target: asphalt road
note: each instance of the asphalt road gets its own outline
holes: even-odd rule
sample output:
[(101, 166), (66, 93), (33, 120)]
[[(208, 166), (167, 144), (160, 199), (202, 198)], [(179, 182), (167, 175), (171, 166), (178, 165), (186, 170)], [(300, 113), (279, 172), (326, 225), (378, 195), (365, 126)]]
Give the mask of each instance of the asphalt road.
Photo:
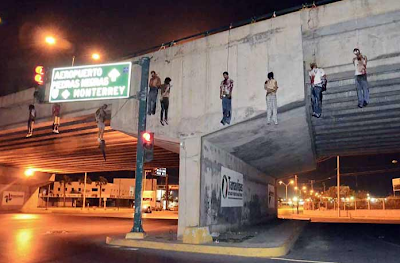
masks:
[[(400, 240), (400, 225), (328, 224), (313, 223), (308, 225), (289, 255), (281, 259), (247, 259), (235, 257), (217, 256), (138, 249), (105, 246), (105, 236), (123, 236), (132, 226), (132, 220), (120, 218), (101, 218), (97, 217), (42, 214), (33, 215), (17, 214), (0, 214), (0, 262), (22, 262), (36, 263), (69, 262), (94, 262), (98, 263), (105, 262), (132, 262), (159, 263), (186, 262), (195, 263), (206, 262), (211, 263), (228, 262), (232, 263), (255, 262), (338, 262), (348, 263), (399, 262)], [(166, 220), (144, 219), (144, 227), (146, 231), (153, 234), (169, 232), (174, 233), (176, 229), (177, 220)]]

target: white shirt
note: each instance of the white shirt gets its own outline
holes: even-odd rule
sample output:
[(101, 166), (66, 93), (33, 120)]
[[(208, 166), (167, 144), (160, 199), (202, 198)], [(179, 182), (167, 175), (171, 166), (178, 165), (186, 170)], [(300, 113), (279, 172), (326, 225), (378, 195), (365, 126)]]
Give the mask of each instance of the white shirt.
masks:
[(313, 68), (309, 73), (310, 78), (311, 76), (311, 84), (315, 85), (322, 84), (322, 78), (325, 74), (324, 70), (319, 68)]
[(366, 61), (367, 61), (365, 56), (362, 56), (360, 60), (358, 60), (356, 56), (356, 58), (354, 58), (355, 73), (356, 76), (361, 75), (365, 75), (366, 73)]

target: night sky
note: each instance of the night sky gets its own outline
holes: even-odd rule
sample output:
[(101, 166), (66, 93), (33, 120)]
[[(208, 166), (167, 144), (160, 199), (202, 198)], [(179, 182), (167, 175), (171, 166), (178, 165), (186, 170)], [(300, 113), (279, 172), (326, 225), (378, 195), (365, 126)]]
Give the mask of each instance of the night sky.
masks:
[[(1, 22), (0, 31), (0, 96), (31, 87), (33, 83), (33, 70), (36, 65), (42, 64), (49, 67), (64, 66), (70, 66), (72, 57), (76, 55), (76, 65), (91, 63), (90, 56), (93, 51), (101, 53), (103, 58), (102, 62), (110, 61), (146, 48), (205, 31), (279, 10), (313, 2), (309, 0), (283, 0), (279, 1), (267, 0), (189, 0), (161, 1), (157, 0), (149, 1), (71, 0), (48, 1), (42, 0), (0, 0), (0, 11)], [(63, 41), (52, 48), (43, 44), (43, 37), (48, 31)]]

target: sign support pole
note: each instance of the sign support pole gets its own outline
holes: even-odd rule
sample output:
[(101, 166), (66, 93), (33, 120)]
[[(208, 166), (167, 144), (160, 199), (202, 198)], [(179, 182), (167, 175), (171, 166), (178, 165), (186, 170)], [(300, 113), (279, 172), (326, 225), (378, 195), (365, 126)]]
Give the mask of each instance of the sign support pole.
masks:
[(84, 179), (84, 189), (83, 198), (83, 202), (82, 206), (84, 210), (85, 209), (86, 203), (86, 190), (87, 176), (87, 172), (85, 172)]
[(147, 56), (140, 59), (140, 64), (142, 68), (141, 77), (140, 89), (139, 102), (139, 109), (138, 132), (137, 147), (136, 162), (135, 185), (135, 203), (134, 224), (131, 232), (140, 233), (144, 232), (142, 225), (141, 202), (142, 204), (142, 189), (143, 167), (143, 162), (144, 152), (141, 134), (146, 130), (146, 122), (147, 100), (147, 93), (149, 70), (150, 60)]
[(337, 196), (338, 212), (338, 217), (340, 217), (340, 160), (338, 155), (337, 158)]

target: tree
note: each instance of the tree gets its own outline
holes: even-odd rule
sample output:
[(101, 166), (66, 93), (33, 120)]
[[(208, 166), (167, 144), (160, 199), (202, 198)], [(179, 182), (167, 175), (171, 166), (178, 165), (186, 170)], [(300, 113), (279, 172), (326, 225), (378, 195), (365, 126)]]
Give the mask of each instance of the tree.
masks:
[(101, 203), (102, 197), (101, 199), (103, 185), (104, 187), (108, 182), (106, 178), (102, 176), (100, 176), (98, 180), (95, 182), (96, 186), (99, 186), (100, 193), (99, 198), (99, 207), (101, 207)]
[[(84, 176), (83, 176), (78, 179), (79, 184), (84, 184)], [(88, 176), (86, 179), (86, 183), (89, 184), (93, 183), (92, 182), (92, 181)]]
[[(340, 197), (345, 197), (343, 198), (349, 197), (354, 195), (354, 190), (351, 190), (349, 186), (343, 186), (345, 185), (341, 186), (340, 187)], [(337, 198), (337, 187), (335, 186), (331, 186), (324, 194), (324, 196), (333, 198)]]
[(357, 192), (356, 195), (356, 199), (367, 199), (368, 195), (368, 192), (363, 190), (361, 190)]
[(70, 177), (66, 175), (63, 175), (63, 179), (62, 177), (61, 183), (63, 186), (63, 205), (65, 208), (66, 204), (66, 193), (65, 191), (67, 183), (69, 185), (71, 185), (71, 181), (72, 181)]

